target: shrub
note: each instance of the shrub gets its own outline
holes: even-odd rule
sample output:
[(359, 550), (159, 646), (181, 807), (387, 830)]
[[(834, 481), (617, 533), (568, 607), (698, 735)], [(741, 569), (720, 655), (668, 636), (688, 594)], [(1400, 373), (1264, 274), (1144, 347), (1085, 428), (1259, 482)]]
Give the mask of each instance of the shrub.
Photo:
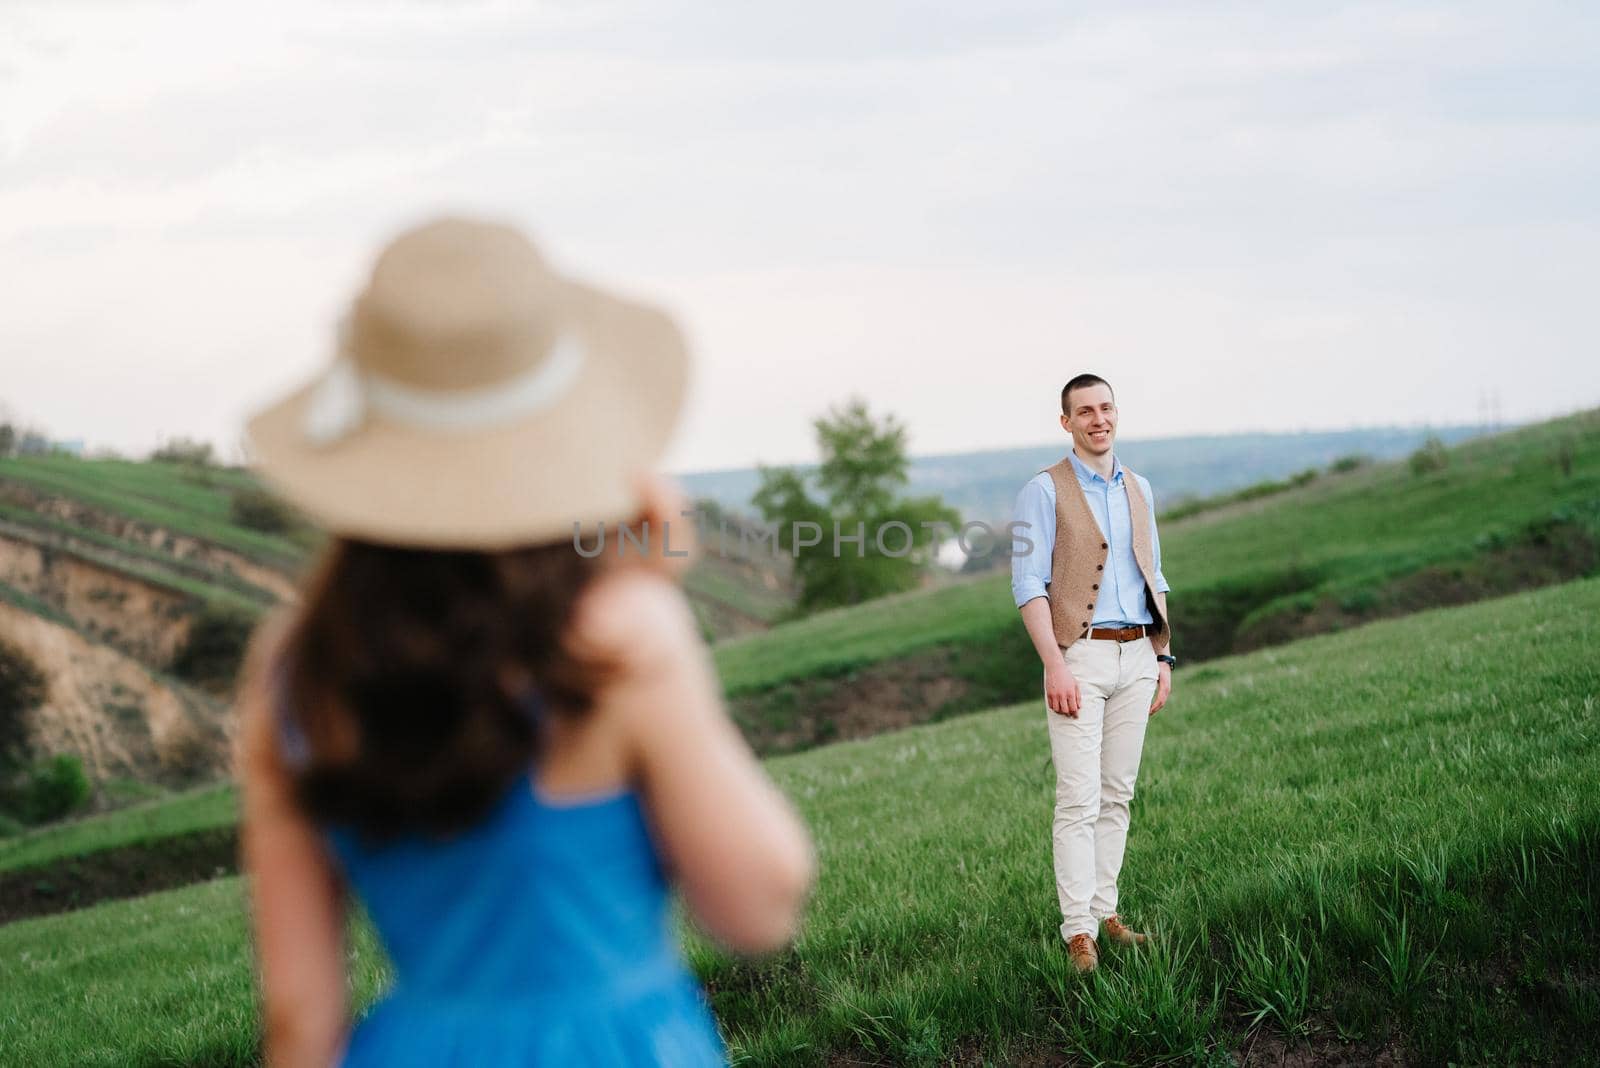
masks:
[(1377, 591), (1369, 587), (1361, 587), (1346, 592), (1340, 597), (1338, 602), (1340, 610), (1346, 614), (1361, 617), (1372, 614), (1379, 608), (1381, 600)]
[(0, 638), (0, 768), (9, 765), (21, 759), (28, 742), (28, 714), (45, 700), (48, 691), (45, 675), (24, 651), (8, 641)]
[(1330, 473), (1347, 473), (1358, 469), (1371, 463), (1371, 459), (1363, 454), (1349, 454), (1336, 459), (1330, 464), (1328, 469)]
[(1448, 466), (1449, 460), (1448, 452), (1442, 441), (1435, 435), (1429, 435), (1421, 446), (1408, 459), (1410, 469), (1414, 475), (1420, 476), (1444, 470)]
[(1313, 481), (1318, 477), (1319, 473), (1316, 468), (1307, 468), (1291, 476), (1289, 480), (1290, 485), (1296, 487), (1300, 487), (1308, 484)]
[(1575, 445), (1572, 437), (1568, 435), (1563, 437), (1558, 444), (1556, 456), (1556, 463), (1565, 479), (1572, 476), (1575, 458)]
[(91, 787), (80, 758), (72, 754), (60, 754), (34, 766), (13, 780), (0, 794), (0, 805), (8, 815), (27, 824), (37, 824), (59, 819), (83, 807), (89, 799)]
[(213, 463), (213, 447), (210, 442), (201, 441), (184, 437), (176, 437), (165, 441), (162, 445), (150, 453), (149, 459), (153, 461), (206, 466)]
[(267, 491), (257, 488), (248, 488), (237, 491), (233, 494), (230, 510), (230, 518), (233, 523), (251, 529), (272, 534), (286, 533), (295, 525), (295, 517), (288, 505)]
[(216, 691), (226, 691), (233, 683), (257, 620), (253, 614), (240, 608), (209, 603), (193, 620), (187, 640), (171, 665), (171, 670), (183, 679)]
[(1285, 491), (1291, 486), (1288, 482), (1272, 480), (1265, 480), (1247, 486), (1233, 493), (1227, 500), (1240, 502), (1253, 500), (1277, 494)]
[(1163, 521), (1175, 521), (1201, 512), (1217, 506), (1213, 499), (1198, 497), (1192, 494), (1185, 494), (1161, 509), (1159, 519)]

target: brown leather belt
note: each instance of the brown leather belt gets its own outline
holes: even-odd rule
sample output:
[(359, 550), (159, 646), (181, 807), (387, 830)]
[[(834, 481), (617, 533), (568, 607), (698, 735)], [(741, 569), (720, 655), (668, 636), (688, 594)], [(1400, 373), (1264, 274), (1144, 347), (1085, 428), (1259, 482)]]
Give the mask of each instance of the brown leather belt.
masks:
[(1147, 628), (1141, 625), (1137, 626), (1118, 628), (1094, 628), (1089, 631), (1088, 637), (1092, 639), (1100, 639), (1124, 642), (1136, 640), (1145, 636)]

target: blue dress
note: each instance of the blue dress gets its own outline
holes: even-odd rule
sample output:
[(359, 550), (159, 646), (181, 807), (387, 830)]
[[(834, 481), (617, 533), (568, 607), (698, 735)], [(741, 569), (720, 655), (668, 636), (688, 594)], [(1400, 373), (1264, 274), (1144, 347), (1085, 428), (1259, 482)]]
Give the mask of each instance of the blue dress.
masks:
[(324, 828), (352, 889), (359, 894), (393, 962), (397, 981), (352, 1030), (340, 1064), (348, 1068), (364, 1066), (609, 1065), (724, 1065), (727, 1057), (702, 992), (680, 956), (670, 916), (669, 890), (636, 792), (630, 790), (579, 801), (548, 801), (538, 798), (531, 773), (520, 778), (486, 820), (444, 844), (410, 837), (378, 847), (366, 848), (349, 827)]

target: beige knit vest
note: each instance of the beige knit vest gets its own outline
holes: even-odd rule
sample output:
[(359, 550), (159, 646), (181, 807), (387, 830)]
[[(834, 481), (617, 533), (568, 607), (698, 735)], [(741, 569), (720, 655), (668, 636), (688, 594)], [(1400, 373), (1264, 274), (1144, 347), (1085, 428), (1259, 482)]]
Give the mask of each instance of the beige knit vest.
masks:
[[(1051, 564), (1050, 606), (1053, 628), (1059, 645), (1065, 646), (1089, 633), (1102, 576), (1109, 559), (1109, 546), (1085, 498), (1070, 456), (1045, 469), (1051, 476), (1056, 490), (1056, 532)], [(1159, 649), (1166, 642), (1168, 626), (1154, 596), (1155, 570), (1149, 507), (1134, 473), (1123, 465), (1122, 470), (1130, 514), (1135, 558), (1145, 582), (1145, 595), (1154, 621), (1148, 633)]]

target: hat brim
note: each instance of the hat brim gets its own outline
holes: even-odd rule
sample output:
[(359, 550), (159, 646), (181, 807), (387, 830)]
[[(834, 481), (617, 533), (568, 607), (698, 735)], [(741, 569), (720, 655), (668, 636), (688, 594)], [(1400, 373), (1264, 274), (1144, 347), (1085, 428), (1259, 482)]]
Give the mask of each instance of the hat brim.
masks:
[(574, 537), (575, 524), (591, 535), (597, 522), (631, 519), (641, 507), (634, 479), (657, 463), (677, 422), (686, 392), (688, 358), (681, 334), (667, 315), (570, 280), (562, 280), (561, 327), (583, 346), (584, 361), (570, 388), (548, 406), (511, 422), (473, 431), (422, 429), (369, 413), (356, 431), (331, 445), (316, 445), (304, 435), (306, 409), (317, 382), (307, 383), (249, 418), (247, 432), (256, 468), (276, 492), (315, 523), (335, 534), (388, 543), (443, 548), (497, 549)]

